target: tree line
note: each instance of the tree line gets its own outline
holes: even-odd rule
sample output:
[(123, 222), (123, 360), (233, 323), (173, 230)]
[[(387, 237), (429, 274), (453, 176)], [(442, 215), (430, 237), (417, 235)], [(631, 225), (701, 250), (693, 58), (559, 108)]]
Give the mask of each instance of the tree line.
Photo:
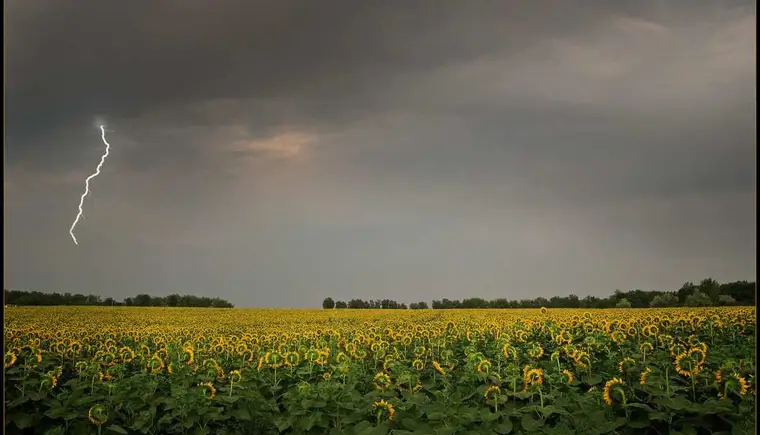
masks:
[(44, 293), (36, 291), (10, 290), (5, 289), (5, 305), (28, 306), (56, 306), (60, 305), (83, 306), (116, 306), (169, 307), (199, 307), (234, 308), (234, 304), (217, 297), (202, 297), (191, 295), (182, 295), (174, 294), (166, 296), (154, 296), (147, 294), (139, 294), (133, 297), (128, 297), (121, 301), (117, 301), (111, 297), (102, 298), (101, 296), (92, 294), (87, 295), (66, 293)]
[[(706, 278), (698, 284), (687, 282), (676, 291), (647, 291), (638, 289), (627, 291), (616, 290), (613, 294), (605, 298), (590, 296), (580, 298), (573, 294), (564, 297), (556, 296), (549, 298), (540, 297), (533, 299), (511, 300), (504, 298), (489, 300), (477, 297), (460, 300), (441, 299), (432, 301), (431, 309), (475, 309), (498, 308), (622, 308), (723, 306), (730, 306), (734, 305), (749, 306), (755, 305), (756, 282), (736, 281), (721, 284), (711, 278)], [(342, 301), (336, 301), (328, 297), (323, 302), (324, 309), (342, 308), (387, 309), (428, 309), (427, 302), (417, 302), (409, 305), (386, 299), (379, 301), (365, 301), (358, 299), (353, 299), (347, 303)]]

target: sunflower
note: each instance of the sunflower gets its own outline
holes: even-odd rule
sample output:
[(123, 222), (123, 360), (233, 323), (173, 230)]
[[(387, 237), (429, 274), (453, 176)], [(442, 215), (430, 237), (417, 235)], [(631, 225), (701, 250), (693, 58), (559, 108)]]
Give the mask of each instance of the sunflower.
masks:
[(380, 421), (384, 416), (388, 420), (393, 420), (395, 414), (395, 410), (393, 405), (383, 400), (378, 401), (380, 402), (374, 402), (373, 407), (377, 412), (377, 417)]
[(636, 363), (635, 362), (632, 358), (628, 357), (626, 357), (618, 363), (618, 368), (620, 373), (623, 374), (630, 371), (630, 368), (626, 367), (629, 365), (632, 366)]
[[(282, 366), (284, 362), (284, 359), (282, 355), (276, 352), (267, 352), (265, 355), (265, 363), (271, 368), (278, 368)], [(320, 358), (318, 356), (317, 360)]]
[(88, 418), (91, 423), (97, 426), (102, 426), (108, 419), (108, 414), (105, 407), (103, 405), (97, 404), (88, 409)]
[(158, 355), (163, 359), (167, 359), (169, 354), (168, 349), (167, 351), (166, 347), (161, 347), (154, 353)]
[(532, 358), (538, 359), (542, 357), (544, 353), (544, 349), (541, 345), (537, 343), (533, 343), (530, 347), (528, 351), (528, 355)]
[(501, 391), (500, 387), (495, 385), (490, 385), (486, 390), (484, 394), (484, 397), (489, 400), (493, 400), (493, 399), (497, 398)]
[(483, 359), (477, 364), (476, 369), (479, 373), (487, 373), (490, 371), (491, 367), (491, 363), (487, 359)]
[(542, 385), (544, 382), (544, 374), (543, 370), (539, 368), (529, 369), (526, 371), (524, 367), (524, 389), (528, 390), (527, 389), (532, 386), (537, 385)]
[(156, 374), (162, 372), (165, 367), (165, 363), (163, 359), (157, 353), (152, 356), (150, 361), (148, 365), (152, 373)]
[(513, 347), (507, 342), (502, 347), (502, 352), (503, 354), (507, 359), (512, 358), (517, 359), (518, 356), (517, 349)]
[(442, 375), (446, 375), (446, 371), (445, 370), (437, 361), (433, 361), (433, 363), (432, 363), (435, 370)]
[(209, 381), (210, 382), (202, 382), (198, 384), (199, 386), (204, 387), (204, 396), (206, 395), (205, 391), (209, 391), (209, 397), (208, 395), (209, 400), (213, 400), (215, 396), (216, 392), (216, 390), (213, 384)]
[(285, 356), (284, 360), (284, 364), (289, 367), (293, 367), (297, 366), (300, 362), (300, 354), (295, 351), (291, 351), (293, 352), (288, 352)]
[(688, 353), (691, 356), (696, 358), (696, 362), (697, 366), (701, 368), (704, 364), (706, 360), (706, 346), (701, 342), (702, 346), (695, 347), (689, 350)]
[(699, 371), (699, 361), (692, 358), (690, 354), (686, 352), (683, 352), (676, 356), (674, 363), (675, 368), (677, 373), (683, 376), (689, 376), (696, 375)]
[(639, 347), (640, 352), (644, 355), (650, 355), (653, 351), (653, 345), (649, 342), (643, 342)]
[(623, 331), (619, 330), (614, 330), (610, 335), (610, 336), (614, 343), (619, 344), (623, 343), (626, 339), (627, 337), (625, 333)]
[(742, 396), (746, 395), (749, 389), (749, 385), (745, 378), (741, 376), (737, 373), (732, 373), (732, 377), (736, 382), (738, 385), (739, 389), (738, 393), (741, 397)]
[(42, 386), (49, 385), (51, 389), (57, 386), (58, 381), (58, 377), (56, 376), (56, 372), (52, 371), (48, 371), (40, 384)]
[(385, 373), (379, 372), (374, 377), (373, 381), (375, 388), (382, 390), (387, 390), (391, 385), (391, 380), (389, 376)]
[(424, 366), (424, 362), (423, 361), (419, 359), (415, 359), (412, 363), (412, 365), (415, 370), (419, 371), (423, 370)]
[(575, 379), (573, 373), (566, 369), (561, 372), (561, 373), (566, 376), (567, 380), (566, 383), (569, 384), (567, 385), (572, 384)]
[(572, 342), (573, 338), (572, 334), (568, 331), (569, 330), (564, 329), (560, 331), (560, 332), (555, 339), (558, 343), (558, 344), (562, 344), (563, 343), (568, 344)]
[(189, 366), (190, 365), (195, 361), (195, 353), (193, 349), (194, 348), (187, 346), (189, 347), (184, 347), (182, 351), (184, 355), (187, 355), (187, 360), (186, 358), (185, 364)]
[(119, 351), (119, 355), (121, 359), (122, 362), (127, 363), (128, 363), (134, 360), (135, 354), (133, 350), (129, 347), (127, 346), (123, 346)]
[(13, 366), (17, 360), (17, 355), (13, 351), (9, 351), (5, 353), (4, 368), (7, 369)]
[(590, 362), (590, 358), (588, 354), (586, 352), (582, 351), (577, 351), (572, 357), (576, 366), (583, 368), (587, 368), (588, 366), (588, 362)]
[(612, 393), (613, 391), (617, 391), (623, 394), (620, 386), (625, 385), (622, 379), (614, 377), (614, 378), (606, 382), (603, 392), (603, 399), (608, 405), (612, 406), (613, 402)]
[(240, 370), (233, 370), (229, 372), (230, 384), (234, 384), (239, 383), (242, 381), (242, 375)]
[(640, 385), (645, 385), (647, 381), (648, 377), (648, 376), (652, 371), (653, 370), (649, 367), (647, 367), (640, 375)]

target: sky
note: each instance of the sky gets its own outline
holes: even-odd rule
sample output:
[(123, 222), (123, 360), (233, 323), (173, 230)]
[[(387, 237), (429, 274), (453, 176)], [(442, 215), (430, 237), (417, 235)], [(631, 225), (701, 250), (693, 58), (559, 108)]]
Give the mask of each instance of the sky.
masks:
[[(756, 99), (756, 9), (753, 1), (694, 0), (686, 8), (681, 1), (400, 1), (230, 1), (8, 0), (5, 7), (6, 78), (4, 211), (5, 288), (93, 294), (120, 299), (140, 293), (214, 295), (242, 307), (318, 307), (327, 295), (337, 300), (390, 298), (403, 302), (471, 297), (519, 299), (570, 295), (607, 297), (617, 289), (672, 290), (710, 276), (719, 281), (754, 280), (756, 272)], [(106, 123), (111, 151), (83, 206), (84, 216), (75, 229), (78, 245), (69, 236), (86, 177), (94, 171), (104, 151), (98, 125)]]

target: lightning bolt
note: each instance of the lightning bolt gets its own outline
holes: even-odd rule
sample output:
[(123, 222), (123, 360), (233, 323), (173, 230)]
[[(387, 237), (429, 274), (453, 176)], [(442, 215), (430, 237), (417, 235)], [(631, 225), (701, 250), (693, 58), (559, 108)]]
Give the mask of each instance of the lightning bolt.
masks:
[(85, 198), (89, 192), (89, 184), (90, 180), (94, 178), (100, 174), (101, 167), (104, 163), (106, 158), (109, 154), (110, 146), (105, 137), (105, 130), (103, 125), (100, 126), (102, 140), (106, 147), (105, 153), (103, 155), (100, 162), (96, 168), (96, 170), (93, 174), (86, 178), (85, 183), (85, 191), (81, 196), (79, 205), (78, 209), (79, 211), (73, 223), (72, 224), (69, 232), (75, 244), (78, 245), (78, 242), (73, 232), (74, 229), (79, 220), (82, 216), (83, 212), (82, 206)]

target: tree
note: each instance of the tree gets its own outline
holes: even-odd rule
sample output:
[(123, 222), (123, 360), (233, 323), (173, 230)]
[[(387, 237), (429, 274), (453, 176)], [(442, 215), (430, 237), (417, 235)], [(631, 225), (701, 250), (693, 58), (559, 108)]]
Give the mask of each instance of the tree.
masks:
[(685, 282), (679, 290), (677, 290), (677, 295), (681, 304), (685, 303), (687, 297), (692, 294), (696, 287), (692, 282)]
[(698, 290), (694, 290), (694, 292), (686, 298), (685, 306), (694, 307), (698, 307), (709, 306), (711, 303), (710, 297), (706, 294), (701, 292)]
[(179, 304), (179, 299), (180, 299), (179, 295), (175, 294), (170, 295), (166, 297), (166, 302), (167, 306), (172, 307), (177, 307)]
[(679, 301), (677, 296), (673, 293), (663, 293), (665, 294), (656, 295), (650, 303), (650, 307), (672, 307), (677, 306)]
[(699, 291), (707, 295), (710, 299), (712, 303), (717, 303), (720, 292), (720, 287), (717, 281), (711, 278), (706, 278), (701, 281), (698, 287)]
[(719, 295), (718, 300), (719, 305), (725, 306), (729, 306), (737, 304), (736, 303), (736, 301), (732, 296), (723, 294), (724, 295)]
[(631, 304), (626, 298), (622, 298), (615, 304), (616, 308), (631, 308)]
[(729, 295), (736, 300), (737, 304), (744, 305), (756, 305), (756, 286), (754, 282), (740, 281), (735, 282), (720, 284), (720, 293), (723, 294)]
[(152, 298), (150, 295), (146, 294), (139, 294), (134, 298), (133, 303), (136, 306), (140, 306), (144, 307), (152, 305), (151, 304)]
[(72, 294), (67, 292), (63, 294), (55, 293), (50, 294), (32, 291), (9, 290), (5, 289), (6, 304), (13, 305), (46, 305), (51, 306), (66, 305), (71, 306), (90, 305), (113, 306), (117, 305), (136, 306), (183, 306), (192, 307), (210, 306), (224, 308), (233, 308), (233, 304), (217, 297), (213, 298), (204, 297), (171, 295), (166, 297), (154, 297), (148, 294), (141, 294), (134, 297), (126, 297), (123, 302), (119, 302), (110, 297), (103, 299), (98, 295), (91, 294), (86, 296), (82, 294)]
[(337, 301), (335, 304), (335, 308), (338, 309), (343, 309), (347, 308), (347, 303), (343, 301)]
[(328, 297), (324, 299), (322, 305), (323, 309), (331, 309), (335, 308), (335, 301), (330, 297)]

